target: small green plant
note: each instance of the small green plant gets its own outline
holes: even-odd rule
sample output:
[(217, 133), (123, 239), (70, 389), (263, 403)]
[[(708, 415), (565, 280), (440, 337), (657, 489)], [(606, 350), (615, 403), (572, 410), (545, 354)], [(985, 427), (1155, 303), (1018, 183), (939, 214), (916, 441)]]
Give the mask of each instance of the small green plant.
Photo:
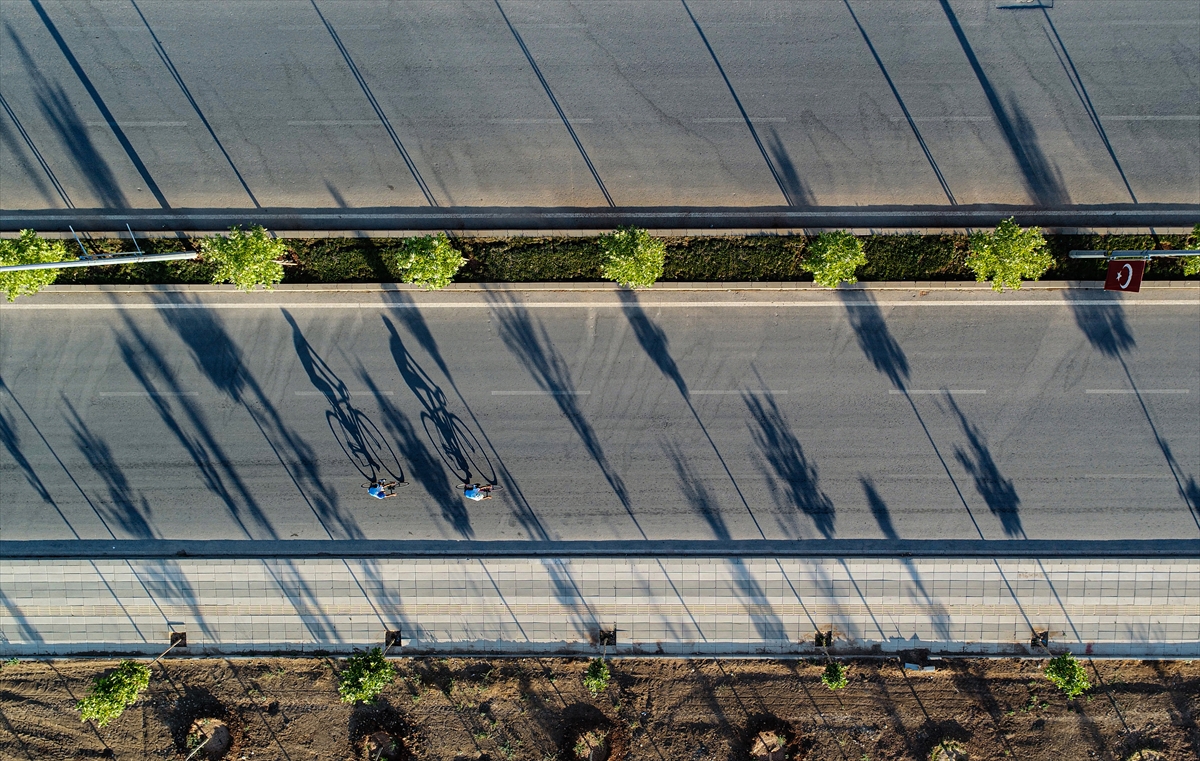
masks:
[[(21, 231), (17, 239), (0, 240), (0, 266), (6, 266), (62, 262), (69, 258), (66, 247), (61, 241), (50, 241), (39, 236), (35, 231), (27, 229)], [(61, 269), (40, 269), (35, 270), (8, 272), (0, 273), (0, 288), (6, 292), (8, 301), (13, 302), (18, 296), (35, 294), (46, 286), (54, 283), (60, 273)]]
[(353, 704), (359, 702), (370, 704), (374, 703), (380, 693), (395, 679), (397, 671), (395, 666), (383, 657), (381, 649), (377, 647), (366, 652), (349, 657), (345, 667), (338, 676), (338, 690), (343, 702)]
[(848, 680), (846, 674), (846, 669), (841, 663), (835, 662), (831, 662), (827, 664), (821, 677), (822, 683), (831, 690), (837, 690), (845, 688), (848, 684)]
[(813, 274), (815, 284), (834, 289), (842, 282), (853, 284), (857, 282), (855, 271), (867, 263), (862, 242), (848, 231), (821, 232), (808, 246), (800, 263), (801, 268)]
[(590, 693), (594, 696), (605, 690), (609, 683), (611, 676), (610, 669), (602, 658), (595, 658), (590, 662), (583, 678), (583, 683)]
[(1071, 653), (1065, 653), (1050, 660), (1045, 669), (1045, 676), (1056, 686), (1065, 693), (1069, 700), (1076, 698), (1091, 688), (1085, 669)]
[(16, 657), (12, 657), (7, 660), (4, 663), (5, 666), (15, 666), (19, 664), (19, 659)]
[[(1182, 269), (1185, 276), (1200, 274), (1200, 256), (1188, 256), (1182, 257)], [(1197, 223), (1193, 229), (1191, 238), (1192, 248), (1200, 247), (1200, 223)]]
[(201, 241), (199, 246), (202, 260), (216, 266), (212, 283), (231, 283), (241, 290), (249, 292), (258, 286), (270, 289), (283, 279), (283, 267), (279, 260), (286, 254), (286, 246), (282, 240), (271, 237), (263, 227), (257, 225), (246, 232), (239, 226), (233, 226), (228, 235), (215, 235)]
[(398, 250), (391, 252), (391, 266), (402, 281), (430, 289), (439, 289), (449, 285), (466, 260), (458, 250), (454, 248), (444, 232), (436, 235), (408, 238)]
[(114, 672), (106, 676), (98, 677), (94, 680), (89, 694), (77, 703), (77, 708), (80, 712), (82, 721), (94, 720), (101, 727), (105, 726), (112, 720), (120, 716), (126, 708), (136, 702), (141, 692), (148, 687), (151, 673), (147, 666), (133, 661), (122, 661)]
[(644, 229), (629, 227), (620, 227), (615, 232), (601, 237), (599, 243), (605, 255), (602, 271), (603, 276), (624, 286), (632, 288), (652, 286), (663, 274), (665, 262), (665, 242), (652, 236)]
[(992, 290), (1001, 291), (1006, 287), (1016, 290), (1020, 289), (1022, 280), (1037, 280), (1055, 263), (1041, 232), (1038, 228), (1025, 229), (1016, 224), (1013, 217), (1000, 222), (994, 232), (972, 232), (968, 238), (967, 265), (974, 273), (978, 282), (992, 281)]

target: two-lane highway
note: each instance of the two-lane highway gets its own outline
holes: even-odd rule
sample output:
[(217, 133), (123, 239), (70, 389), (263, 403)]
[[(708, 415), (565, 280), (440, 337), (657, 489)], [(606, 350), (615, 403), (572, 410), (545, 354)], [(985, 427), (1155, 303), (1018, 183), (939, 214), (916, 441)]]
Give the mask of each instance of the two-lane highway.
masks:
[[(765, 293), (651, 292), (621, 299), (615, 292), (383, 294), (45, 294), (0, 309), (1, 423), (0, 528), (6, 540), (87, 538), (518, 539), (1185, 539), (1200, 537), (1197, 509), (1200, 472), (1200, 302), (1186, 288), (1167, 301), (1150, 294), (1122, 304), (1097, 291), (1003, 294), (971, 292)], [(394, 500), (372, 501), (360, 486), (373, 471), (411, 481)], [(497, 481), (506, 491), (491, 502), (466, 502), (453, 486), (463, 479)]]

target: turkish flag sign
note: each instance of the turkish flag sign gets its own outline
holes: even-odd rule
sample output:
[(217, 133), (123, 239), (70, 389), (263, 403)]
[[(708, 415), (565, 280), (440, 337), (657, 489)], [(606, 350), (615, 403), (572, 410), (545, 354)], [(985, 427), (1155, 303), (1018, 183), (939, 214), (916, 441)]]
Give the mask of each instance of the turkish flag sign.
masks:
[(1110, 291), (1139, 292), (1146, 264), (1145, 260), (1113, 260), (1108, 263), (1107, 275), (1104, 288)]

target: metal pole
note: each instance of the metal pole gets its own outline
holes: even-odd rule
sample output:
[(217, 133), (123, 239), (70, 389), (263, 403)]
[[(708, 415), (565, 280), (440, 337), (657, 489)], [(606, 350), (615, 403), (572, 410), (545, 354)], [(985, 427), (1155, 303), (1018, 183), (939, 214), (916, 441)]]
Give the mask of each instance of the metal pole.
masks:
[(4, 266), (0, 266), (0, 272), (7, 272), (101, 266), (117, 264), (157, 262), (195, 259), (199, 256), (199, 252), (176, 252), (160, 254), (145, 254), (115, 257), (103, 259), (82, 259), (65, 261)]
[(1149, 251), (1145, 250), (1096, 251), (1088, 250), (1074, 250), (1069, 253), (1069, 257), (1075, 259), (1108, 259), (1113, 258), (1122, 259), (1126, 258), (1141, 259), (1172, 257), (1200, 256), (1200, 250)]

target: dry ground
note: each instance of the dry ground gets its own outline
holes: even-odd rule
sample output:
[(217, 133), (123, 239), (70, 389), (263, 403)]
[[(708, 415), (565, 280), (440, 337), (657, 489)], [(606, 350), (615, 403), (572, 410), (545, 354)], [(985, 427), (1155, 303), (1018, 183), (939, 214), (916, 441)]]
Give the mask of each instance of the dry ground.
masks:
[[(91, 679), (116, 665), (116, 661), (29, 661), (5, 665), (0, 673), (0, 759), (183, 759), (191, 722), (207, 715), (225, 720), (234, 735), (228, 759), (304, 761), (363, 758), (362, 741), (390, 732), (420, 760), (575, 761), (575, 737), (591, 730), (610, 735), (610, 759), (746, 761), (760, 731), (788, 737), (787, 758), (848, 760), (928, 759), (937, 743), (954, 740), (974, 759), (1128, 759), (1143, 748), (1159, 751), (1144, 758), (1193, 759), (1200, 757), (1200, 663), (1099, 661), (1087, 665), (1094, 687), (1089, 697), (1069, 703), (1041, 676), (1041, 663), (1027, 660), (963, 660), (938, 662), (936, 674), (904, 672), (896, 661), (857, 661), (850, 666), (850, 686), (835, 694), (820, 684), (821, 665), (805, 661), (617, 660), (609, 688), (594, 698), (582, 687), (584, 660), (399, 659), (400, 676), (375, 707), (352, 708), (338, 701), (334, 660), (319, 658), (193, 659), (169, 658), (154, 666), (150, 689), (136, 705), (103, 729), (80, 722), (73, 703), (87, 692)], [(407, 758), (399, 744), (384, 758)]]

